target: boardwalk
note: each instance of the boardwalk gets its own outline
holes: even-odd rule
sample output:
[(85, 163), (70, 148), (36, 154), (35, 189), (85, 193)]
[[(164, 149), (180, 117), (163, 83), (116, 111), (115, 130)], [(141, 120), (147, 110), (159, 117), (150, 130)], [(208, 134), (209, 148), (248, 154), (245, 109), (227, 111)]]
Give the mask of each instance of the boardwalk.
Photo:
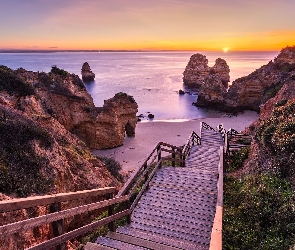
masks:
[(192, 147), (190, 155), (186, 158), (186, 167), (162, 167), (153, 178), (148, 189), (141, 198), (131, 216), (131, 224), (117, 229), (116, 233), (111, 232), (105, 237), (98, 237), (96, 244), (88, 243), (85, 249), (122, 249), (126, 250), (131, 249), (189, 249), (202, 250), (209, 249), (214, 218), (216, 212), (217, 196), (218, 168), (220, 156), (220, 146), (223, 146), (223, 139), (219, 132), (207, 128), (201, 130), (201, 145), (196, 145)]

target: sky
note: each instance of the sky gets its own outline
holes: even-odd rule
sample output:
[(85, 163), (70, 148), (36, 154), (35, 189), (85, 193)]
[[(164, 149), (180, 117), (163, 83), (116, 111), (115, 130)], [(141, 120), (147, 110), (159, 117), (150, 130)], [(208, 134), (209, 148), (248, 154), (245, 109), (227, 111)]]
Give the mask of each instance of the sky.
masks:
[(295, 45), (295, 0), (290, 0), (0, 0), (0, 49), (13, 49), (84, 50), (208, 50), (225, 51), (230, 50), (234, 51), (279, 50), (287, 46)]

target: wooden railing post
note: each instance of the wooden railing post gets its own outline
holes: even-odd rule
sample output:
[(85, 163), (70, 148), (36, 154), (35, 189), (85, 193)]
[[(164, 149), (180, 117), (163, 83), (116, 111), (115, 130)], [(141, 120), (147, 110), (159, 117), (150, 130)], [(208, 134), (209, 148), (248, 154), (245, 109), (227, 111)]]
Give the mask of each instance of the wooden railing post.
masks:
[[(130, 212), (127, 216), (126, 221), (127, 219), (127, 224), (130, 224), (131, 222), (131, 214)], [(128, 209), (130, 209), (131, 205), (130, 198), (127, 203)]]
[(160, 165), (159, 163), (159, 168), (163, 167), (162, 166), (162, 162), (159, 161), (161, 160), (161, 145), (158, 145), (157, 150), (158, 158), (158, 162), (160, 162)]
[(172, 167), (175, 167), (175, 149), (171, 149), (173, 150), (172, 157)]
[[(55, 221), (51, 223), (53, 231), (54, 238), (55, 237), (59, 236), (63, 234), (64, 234), (64, 223), (62, 218), (61, 220)], [(53, 213), (61, 211), (61, 202), (57, 202), (57, 203), (50, 204), (49, 209), (51, 214), (52, 213)], [(55, 250), (66, 250), (66, 243), (62, 243), (62, 244), (56, 246)]]
[[(110, 231), (115, 232), (116, 230), (115, 223), (116, 222), (112, 221), (108, 223), (108, 227)], [(114, 203), (112, 206), (111, 204), (108, 208), (108, 216), (114, 215)], [(111, 199), (114, 197), (114, 194), (112, 193), (107, 195), (108, 197), (106, 198)]]
[[(147, 162), (145, 162), (143, 168), (145, 171), (147, 168)], [(145, 183), (147, 181), (148, 177), (148, 171), (145, 175)]]

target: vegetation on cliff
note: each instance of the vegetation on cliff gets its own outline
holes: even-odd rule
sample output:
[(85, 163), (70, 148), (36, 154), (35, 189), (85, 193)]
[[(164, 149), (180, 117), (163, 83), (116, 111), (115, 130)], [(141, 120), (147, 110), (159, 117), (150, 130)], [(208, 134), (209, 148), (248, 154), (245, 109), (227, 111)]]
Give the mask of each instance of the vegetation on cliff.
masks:
[(33, 95), (35, 92), (34, 87), (28, 82), (18, 76), (15, 71), (5, 66), (1, 65), (0, 66), (0, 91), (6, 91), (10, 94), (13, 94), (21, 96)]
[(241, 249), (289, 249), (295, 242), (295, 187), (294, 183), (295, 159), (295, 99), (290, 100), (282, 100), (276, 103), (271, 114), (267, 119), (259, 120), (254, 131), (254, 137), (260, 149), (258, 153), (259, 159), (258, 169), (244, 175), (246, 165), (242, 163), (246, 159), (245, 152), (241, 151), (232, 156), (227, 158), (227, 174), (224, 184), (224, 212), (223, 249), (236, 249), (237, 245)]
[(49, 149), (53, 144), (53, 139), (48, 131), (33, 122), (22, 117), (7, 113), (3, 113), (0, 117), (0, 192), (7, 194), (15, 193), (21, 197), (27, 196), (33, 193), (38, 194), (43, 194), (49, 191), (53, 186), (53, 177), (50, 172), (44, 173), (43, 170), (48, 168), (49, 162), (47, 158), (37, 153), (35, 149), (35, 145), (38, 144), (40, 148)]

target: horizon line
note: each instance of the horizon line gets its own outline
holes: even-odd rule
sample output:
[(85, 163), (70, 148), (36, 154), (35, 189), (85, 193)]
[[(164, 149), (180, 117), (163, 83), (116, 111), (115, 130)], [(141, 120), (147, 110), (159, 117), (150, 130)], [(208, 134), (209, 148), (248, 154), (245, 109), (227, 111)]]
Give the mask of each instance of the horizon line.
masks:
[(181, 49), (181, 50), (177, 49), (173, 50), (174, 49), (8, 49), (0, 48), (0, 53), (29, 53), (52, 52), (198, 52), (196, 51), (205, 52), (220, 52), (226, 54), (226, 53), (237, 52), (278, 52), (282, 50), (283, 49), (275, 50), (229, 50), (225, 52), (222, 49), (218, 50), (195, 49), (189, 49), (185, 50)]

